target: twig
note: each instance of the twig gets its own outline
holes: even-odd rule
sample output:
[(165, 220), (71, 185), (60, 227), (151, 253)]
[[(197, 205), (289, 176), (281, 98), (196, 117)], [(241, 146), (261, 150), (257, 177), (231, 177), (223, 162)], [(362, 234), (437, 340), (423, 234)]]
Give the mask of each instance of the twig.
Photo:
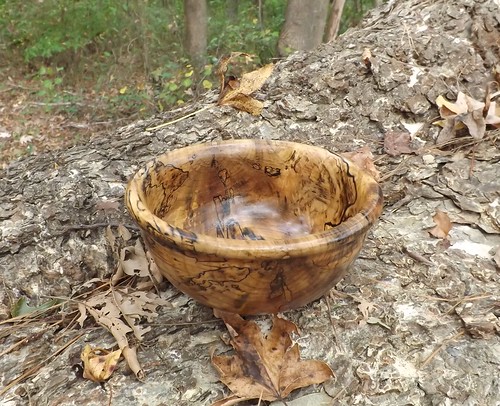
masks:
[(41, 331), (33, 334), (27, 337), (21, 339), (0, 353), (0, 357), (7, 354), (21, 346), (30, 342), (36, 340), (42, 336), (49, 328), (47, 327)]
[(434, 263), (433, 263), (422, 255), (412, 251), (410, 251), (404, 246), (402, 246), (402, 251), (406, 254), (411, 258), (419, 262), (423, 263), (429, 266), (434, 266)]
[(153, 131), (166, 127), (170, 125), (191, 117), (215, 105), (216, 104), (210, 104), (194, 112), (190, 113), (186, 115), (173, 120), (154, 127), (152, 127), (146, 128), (146, 131)]
[(437, 354), (450, 342), (463, 335), (464, 331), (462, 330), (450, 338), (449, 339), (445, 339), (423, 362), (420, 367), (420, 369), (424, 369)]
[[(117, 227), (123, 224), (119, 223), (113, 222), (102, 222), (104, 223), (85, 224), (81, 224), (71, 225), (66, 227), (62, 230), (54, 234), (50, 235), (49, 239), (50, 238), (55, 238), (60, 237), (72, 231), (89, 230), (108, 227)], [(129, 229), (136, 231), (141, 231), (137, 226), (129, 224), (125, 224), (124, 226)]]
[(341, 341), (339, 339), (333, 320), (331, 313), (332, 311), (329, 299), (330, 299), (330, 295), (328, 293), (325, 297), (328, 310), (328, 317), (331, 325), (332, 333), (334, 337), (335, 341), (336, 346), (337, 345), (341, 352), (345, 353), (346, 352)]
[(0, 397), (4, 394), (14, 386), (19, 383), (27, 379), (37, 373), (40, 369), (46, 365), (48, 361), (57, 356), (64, 351), (84, 335), (84, 333), (78, 335), (72, 339), (37, 365), (29, 369), (21, 375), (16, 378), (7, 384), (0, 392)]

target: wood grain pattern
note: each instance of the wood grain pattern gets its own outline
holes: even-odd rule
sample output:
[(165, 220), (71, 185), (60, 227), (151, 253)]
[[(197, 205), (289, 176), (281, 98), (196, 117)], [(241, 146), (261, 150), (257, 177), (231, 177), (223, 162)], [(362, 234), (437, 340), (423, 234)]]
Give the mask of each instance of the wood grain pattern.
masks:
[(320, 148), (289, 142), (257, 140), (239, 140), (192, 146), (170, 152), (159, 157), (137, 173), (129, 183), (126, 194), (127, 208), (142, 230), (145, 243), (163, 274), (179, 289), (207, 306), (242, 314), (274, 313), (302, 306), (322, 296), (343, 276), (358, 254), (368, 230), (380, 214), (382, 207), (381, 188), (371, 177), (343, 158)]

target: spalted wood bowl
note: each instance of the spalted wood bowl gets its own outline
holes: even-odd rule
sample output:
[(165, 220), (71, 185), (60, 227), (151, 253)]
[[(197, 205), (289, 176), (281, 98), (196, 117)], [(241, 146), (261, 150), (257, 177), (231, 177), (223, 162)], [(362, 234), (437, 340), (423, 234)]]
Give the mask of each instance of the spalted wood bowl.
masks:
[(382, 212), (382, 190), (372, 177), (344, 158), (320, 148), (291, 142), (256, 140), (234, 140), (225, 142), (195, 145), (172, 151), (158, 157), (136, 173), (129, 183), (126, 193), (126, 204), (132, 216), (141, 228), (145, 243), (161, 272), (178, 289), (207, 306), (240, 314), (274, 313), (302, 306), (320, 297), (331, 289), (344, 275), (360, 251), (368, 230)]

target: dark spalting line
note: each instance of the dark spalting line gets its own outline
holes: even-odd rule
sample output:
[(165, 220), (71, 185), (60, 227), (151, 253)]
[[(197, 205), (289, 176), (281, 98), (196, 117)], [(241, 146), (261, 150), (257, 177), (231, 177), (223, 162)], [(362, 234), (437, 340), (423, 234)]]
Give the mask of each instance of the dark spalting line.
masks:
[(284, 162), (291, 162), (295, 161), (296, 157), (296, 150), (293, 150), (293, 151), (290, 155)]
[(146, 225), (145, 227), (149, 234), (161, 233), (161, 231), (157, 229), (156, 230), (152, 223), (146, 223)]
[(291, 301), (293, 297), (293, 293), (288, 287), (286, 283), (286, 279), (284, 276), (284, 272), (281, 268), (277, 273), (276, 277), (273, 280), (270, 285), (270, 292), (268, 296), (269, 300), (273, 300), (279, 297), (283, 297), (287, 301)]
[[(222, 229), (220, 224), (216, 224), (216, 236), (219, 238), (224, 238), (224, 236), (223, 229)], [(220, 221), (219, 219), (218, 221)]]
[(237, 229), (240, 228), (239, 223), (237, 222), (233, 219), (229, 219), (226, 223), (227, 238), (236, 239), (237, 237)]
[(229, 177), (229, 172), (227, 169), (223, 168), (218, 171), (218, 176), (224, 186), (227, 187), (227, 184), (226, 184)]
[(193, 244), (197, 242), (198, 241), (198, 237), (196, 233), (178, 228), (176, 227), (175, 229), (179, 234), (182, 240), (190, 244)]
[(159, 217), (163, 217), (167, 214), (170, 209), (172, 201), (177, 190), (180, 189), (189, 177), (189, 172), (181, 169), (171, 164), (165, 164), (164, 167), (167, 168), (171, 168), (175, 170), (175, 172), (171, 174), (171, 178), (166, 186), (163, 181), (161, 184), (163, 191), (164, 198), (160, 207), (157, 214)]
[(251, 240), (265, 240), (265, 238), (260, 235), (256, 235), (250, 228), (246, 227), (244, 227), (241, 231), (243, 237), (248, 239)]
[(219, 168), (218, 167), (218, 162), (216, 158), (215, 154), (212, 155), (211, 167)]
[(221, 196), (216, 196), (213, 198), (213, 202), (215, 211), (217, 217), (217, 221), (216, 230), (217, 237), (224, 238), (224, 228), (223, 217), (223, 213), (219, 213), (218, 206), (219, 208), (218, 202), (222, 206), (221, 202), (222, 198)]
[(272, 177), (276, 177), (281, 175), (281, 169), (277, 167), (265, 166), (264, 172), (267, 176)]
[(353, 197), (352, 201), (344, 200), (344, 204), (342, 206), (342, 212), (338, 222), (334, 222), (330, 221), (324, 223), (324, 230), (327, 230), (329, 226), (332, 228), (337, 226), (349, 218), (346, 214), (349, 209), (355, 204), (358, 198), (357, 191), (356, 180), (354, 175), (350, 171), (351, 169), (349, 163), (343, 159), (341, 160), (347, 168), (343, 168), (341, 164), (337, 160), (336, 165), (338, 167), (341, 174), (346, 174), (348, 178), (350, 178), (352, 182), (352, 185), (349, 184), (349, 181), (342, 176), (342, 184), (343, 190), (339, 192), (340, 197), (345, 199), (350, 194), (343, 192), (346, 190), (353, 192)]
[(229, 287), (240, 292), (245, 293), (241, 288), (241, 284), (251, 273), (250, 268), (246, 267), (244, 268), (238, 268), (238, 271), (245, 272), (240, 277), (236, 277), (240, 274), (233, 269), (218, 268), (200, 272), (198, 275), (187, 279), (187, 283), (190, 285), (202, 289), (200, 290), (217, 289), (223, 291)]

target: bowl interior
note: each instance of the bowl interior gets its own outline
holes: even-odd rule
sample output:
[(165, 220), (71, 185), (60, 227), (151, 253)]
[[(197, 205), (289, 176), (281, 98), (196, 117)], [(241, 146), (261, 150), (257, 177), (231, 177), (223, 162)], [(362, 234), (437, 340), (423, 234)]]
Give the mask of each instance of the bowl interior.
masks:
[(158, 217), (175, 227), (199, 234), (220, 238), (253, 240), (286, 239), (323, 232), (338, 225), (362, 210), (369, 183), (374, 181), (344, 159), (323, 149), (288, 142), (257, 142), (253, 141), (200, 145), (170, 152), (160, 157), (148, 166), (143, 174), (142, 193), (146, 208)]

